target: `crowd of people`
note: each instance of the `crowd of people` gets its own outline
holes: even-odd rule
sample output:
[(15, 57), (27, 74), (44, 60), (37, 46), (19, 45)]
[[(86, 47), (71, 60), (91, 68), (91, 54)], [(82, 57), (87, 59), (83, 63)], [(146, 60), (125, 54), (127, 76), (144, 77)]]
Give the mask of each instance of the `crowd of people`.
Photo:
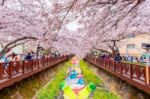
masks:
[(11, 54), (7, 54), (2, 56), (1, 58), (0, 56), (0, 63), (6, 63), (12, 61), (16, 61), (25, 60), (29, 60), (34, 59), (36, 54), (33, 52), (31, 52), (27, 54), (24, 54), (20, 55), (22, 54), (17, 54), (13, 52)]
[(122, 56), (122, 57), (124, 61), (135, 62), (140, 63), (138, 62), (142, 63), (145, 63), (146, 61), (146, 57), (142, 56), (138, 57), (134, 56)]
[(32, 52), (32, 55), (30, 53), (26, 54), (28, 55), (23, 54), (25, 55), (17, 54), (14, 52), (11, 53), (7, 53), (1, 57), (0, 58), (0, 63), (5, 63), (3, 64), (4, 68), (6, 68), (10, 65), (8, 63), (13, 61), (14, 62), (22, 60), (30, 60), (34, 57), (33, 56), (31, 56), (35, 54)]
[(132, 62), (137, 63), (145, 63), (146, 61), (146, 57), (142, 56), (138, 57), (132, 56), (121, 56), (120, 53), (117, 54), (113, 57), (111, 57), (113, 56), (107, 53), (104, 53), (100, 55), (99, 58), (105, 59), (109, 59), (114, 60), (119, 62), (122, 61)]
[(122, 58), (119, 53), (114, 57), (111, 55), (107, 53), (104, 53), (98, 57), (100, 58), (108, 60), (107, 59), (118, 61), (118, 62), (122, 61)]
[(30, 51), (32, 52), (29, 52), (25, 54), (16, 54), (15, 52), (7, 53), (1, 57), (0, 58), (0, 63), (3, 63), (4, 68), (7, 68), (9, 66), (9, 62), (12, 62), (12, 60), (15, 64), (15, 62), (24, 60), (25, 61), (29, 61), (35, 59), (39, 59), (49, 57), (53, 57), (60, 56), (60, 54), (53, 54), (55, 53), (47, 55), (41, 54), (38, 55), (36, 52)]

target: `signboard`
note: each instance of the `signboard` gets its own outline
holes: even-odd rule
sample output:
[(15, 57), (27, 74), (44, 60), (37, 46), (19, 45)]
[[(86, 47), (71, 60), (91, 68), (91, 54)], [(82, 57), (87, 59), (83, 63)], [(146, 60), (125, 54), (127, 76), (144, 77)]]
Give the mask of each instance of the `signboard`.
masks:
[(142, 48), (145, 49), (150, 49), (150, 44), (142, 43)]

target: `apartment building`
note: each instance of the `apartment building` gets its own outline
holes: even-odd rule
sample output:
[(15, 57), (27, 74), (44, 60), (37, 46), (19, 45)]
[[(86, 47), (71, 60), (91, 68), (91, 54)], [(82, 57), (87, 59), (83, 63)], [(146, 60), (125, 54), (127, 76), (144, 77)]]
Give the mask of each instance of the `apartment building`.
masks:
[(146, 34), (142, 34), (140, 35), (139, 35), (125, 39), (121, 41), (118, 45), (119, 50), (121, 55), (126, 56), (128, 55), (131, 56), (129, 55), (134, 56), (140, 56), (144, 54), (145, 54), (146, 51), (142, 48), (142, 44), (145, 43), (146, 43), (150, 44), (150, 35)]

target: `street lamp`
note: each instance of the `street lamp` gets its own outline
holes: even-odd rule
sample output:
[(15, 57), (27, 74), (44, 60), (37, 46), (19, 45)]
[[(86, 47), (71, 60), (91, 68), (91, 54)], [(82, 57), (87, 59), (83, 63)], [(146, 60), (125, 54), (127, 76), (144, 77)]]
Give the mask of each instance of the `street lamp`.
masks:
[(40, 47), (40, 42), (37, 47), (37, 57), (38, 59), (40, 50), (42, 50), (42, 47)]

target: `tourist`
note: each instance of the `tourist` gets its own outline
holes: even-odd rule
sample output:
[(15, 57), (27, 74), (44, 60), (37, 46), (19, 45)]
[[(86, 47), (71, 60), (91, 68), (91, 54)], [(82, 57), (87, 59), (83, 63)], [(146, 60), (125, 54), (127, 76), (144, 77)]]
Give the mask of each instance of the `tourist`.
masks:
[(110, 56), (107, 52), (105, 55), (105, 59), (108, 60), (110, 59)]
[(9, 63), (8, 57), (5, 55), (0, 58), (0, 63), (3, 63), (4, 68), (7, 68), (9, 66), (8, 61)]
[(122, 58), (119, 53), (115, 56), (115, 61), (120, 62), (122, 61)]
[(32, 59), (36, 59), (36, 55), (32, 50), (31, 55)]
[(11, 61), (19, 61), (19, 56), (13, 52), (12, 55), (12, 57)]
[(12, 72), (14, 73), (17, 73), (17, 69), (16, 66), (17, 68), (17, 63), (19, 60), (19, 56), (15, 53), (13, 52), (10, 56), (10, 58), (9, 58), (11, 62), (12, 60), (13, 66)]
[(140, 62), (143, 63), (144, 61), (144, 60), (143, 56), (140, 56)]
[(105, 54), (104, 53), (101, 57), (103, 60), (105, 58)]
[(30, 59), (31, 61), (32, 57), (30, 53), (28, 53), (28, 54), (25, 58), (25, 60), (29, 61)]

